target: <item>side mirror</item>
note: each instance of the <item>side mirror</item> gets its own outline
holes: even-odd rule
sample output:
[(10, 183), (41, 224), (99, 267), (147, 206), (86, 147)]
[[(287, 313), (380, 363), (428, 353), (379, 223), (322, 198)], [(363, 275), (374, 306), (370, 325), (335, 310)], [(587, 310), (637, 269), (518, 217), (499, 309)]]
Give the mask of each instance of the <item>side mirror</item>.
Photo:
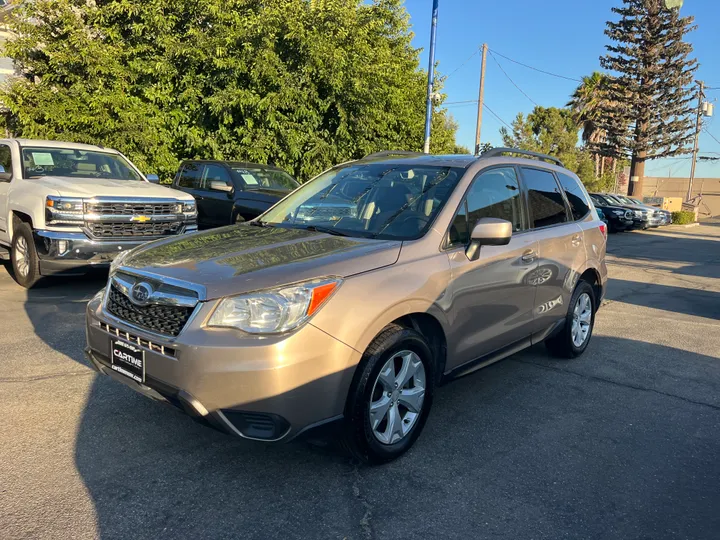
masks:
[(470, 244), (465, 252), (470, 261), (476, 261), (479, 257), (481, 245), (507, 245), (510, 241), (512, 234), (512, 224), (508, 221), (496, 218), (481, 218), (475, 225), (472, 231)]
[(160, 182), (159, 176), (156, 174), (148, 174), (146, 177), (149, 182), (155, 184), (159, 184)]
[(6, 182), (10, 181), (11, 177), (11, 173), (6, 172), (4, 166), (0, 165), (0, 182)]
[(210, 189), (214, 191), (219, 191), (229, 193), (233, 191), (233, 186), (224, 181), (212, 180), (210, 183)]

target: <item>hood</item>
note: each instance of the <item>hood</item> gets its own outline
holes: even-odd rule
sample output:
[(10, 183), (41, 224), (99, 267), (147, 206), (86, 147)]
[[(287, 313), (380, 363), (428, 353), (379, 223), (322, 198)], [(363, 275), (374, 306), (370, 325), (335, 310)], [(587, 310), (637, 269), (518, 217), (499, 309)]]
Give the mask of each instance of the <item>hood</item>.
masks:
[(244, 224), (231, 226), (150, 243), (134, 250), (122, 263), (124, 268), (141, 270), (160, 277), (168, 277), (203, 286), (206, 290), (207, 300), (327, 276), (346, 277), (394, 264), (398, 259), (402, 243), (398, 241), (343, 237), (297, 229), (274, 227), (259, 227)]
[(193, 200), (192, 196), (183, 192), (145, 181), (135, 181), (99, 178), (77, 178), (46, 176), (27, 180), (29, 182), (37, 182), (43, 186), (57, 191), (59, 196), (89, 198), (94, 197), (111, 196), (144, 197), (173, 198), (184, 200)]

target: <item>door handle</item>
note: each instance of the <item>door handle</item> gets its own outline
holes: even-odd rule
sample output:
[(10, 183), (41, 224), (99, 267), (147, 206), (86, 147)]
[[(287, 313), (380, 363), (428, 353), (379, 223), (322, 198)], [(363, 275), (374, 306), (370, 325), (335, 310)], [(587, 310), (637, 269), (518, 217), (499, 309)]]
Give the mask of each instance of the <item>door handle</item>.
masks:
[(582, 238), (580, 234), (579, 234), (572, 236), (571, 242), (572, 246), (576, 247), (580, 245), (582, 241)]
[(522, 262), (526, 263), (530, 263), (536, 260), (537, 256), (537, 253), (533, 250), (532, 249), (524, 252), (521, 258)]

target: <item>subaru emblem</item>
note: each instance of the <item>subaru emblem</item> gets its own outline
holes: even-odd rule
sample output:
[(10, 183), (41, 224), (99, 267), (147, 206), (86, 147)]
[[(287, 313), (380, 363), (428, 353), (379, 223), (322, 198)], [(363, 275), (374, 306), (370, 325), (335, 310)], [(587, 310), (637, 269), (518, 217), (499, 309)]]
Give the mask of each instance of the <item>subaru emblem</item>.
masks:
[(144, 282), (140, 282), (133, 285), (130, 292), (130, 299), (135, 305), (143, 306), (147, 304), (150, 297), (153, 292), (152, 286)]

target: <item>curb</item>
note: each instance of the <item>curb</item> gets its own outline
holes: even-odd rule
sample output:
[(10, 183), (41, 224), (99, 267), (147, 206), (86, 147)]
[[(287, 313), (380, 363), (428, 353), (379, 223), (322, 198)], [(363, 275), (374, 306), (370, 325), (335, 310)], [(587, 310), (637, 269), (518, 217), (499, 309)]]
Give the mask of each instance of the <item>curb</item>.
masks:
[(671, 227), (680, 228), (689, 228), (701, 226), (699, 222), (693, 222), (695, 223), (688, 224), (684, 224), (680, 225), (680, 224), (675, 225), (671, 225)]

